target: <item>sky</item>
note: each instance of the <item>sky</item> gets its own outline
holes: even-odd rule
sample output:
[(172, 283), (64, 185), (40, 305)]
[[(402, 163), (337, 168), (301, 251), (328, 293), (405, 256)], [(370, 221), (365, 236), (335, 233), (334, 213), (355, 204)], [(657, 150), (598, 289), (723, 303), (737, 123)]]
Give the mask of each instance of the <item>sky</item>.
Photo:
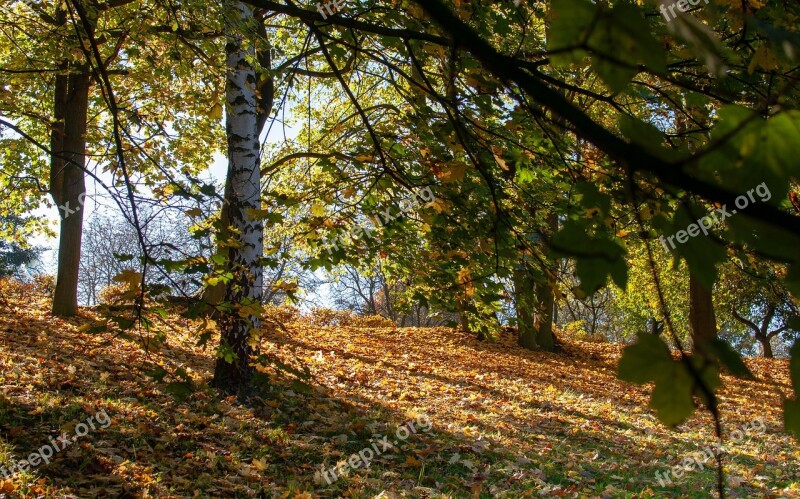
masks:
[[(57, 258), (59, 219), (59, 210), (50, 202), (51, 206), (37, 209), (32, 215), (42, 217), (47, 220), (56, 236), (48, 237), (43, 234), (39, 234), (32, 238), (31, 244), (45, 248), (40, 257), (40, 267), (45, 273), (55, 275), (57, 267)], [(118, 213), (118, 208), (112, 201), (110, 195), (102, 189), (94, 179), (87, 177), (86, 182), (87, 195), (84, 207), (84, 225), (95, 212), (114, 214)], [(227, 159), (224, 154), (215, 153), (213, 157), (209, 168), (200, 177), (204, 179), (208, 179), (222, 186), (227, 170)], [(285, 126), (276, 122), (267, 135), (266, 130), (262, 141), (277, 142), (295, 138), (299, 132), (299, 127)], [(329, 306), (333, 303), (329, 285), (325, 284), (308, 298)], [(109, 173), (102, 173), (98, 175), (104, 183), (110, 183), (111, 179)], [(320, 273), (318, 277), (323, 277)]]

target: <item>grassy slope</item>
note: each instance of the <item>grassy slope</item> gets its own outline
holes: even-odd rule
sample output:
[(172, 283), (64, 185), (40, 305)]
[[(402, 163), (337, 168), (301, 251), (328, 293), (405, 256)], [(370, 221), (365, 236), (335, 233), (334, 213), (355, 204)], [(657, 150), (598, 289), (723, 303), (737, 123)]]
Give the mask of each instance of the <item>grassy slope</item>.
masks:
[[(81, 332), (80, 326), (91, 323), (92, 313), (68, 322), (49, 317), (45, 300), (4, 290), (0, 302), (0, 465), (23, 458), (61, 431), (72, 433), (75, 425), (103, 408), (112, 417), (111, 427), (88, 434), (47, 464), (0, 484), (0, 491), (12, 496), (149, 497), (339, 497), (515, 497), (554, 496), (581, 497), (709, 497), (715, 475), (711, 469), (690, 471), (672, 487), (660, 488), (653, 475), (713, 442), (709, 417), (700, 414), (674, 432), (664, 429), (647, 409), (647, 390), (617, 381), (614, 372), (620, 347), (570, 342), (563, 354), (523, 352), (508, 337), (495, 344), (482, 343), (449, 329), (312, 328), (296, 325), (271, 335), (262, 347), (291, 366), (308, 366), (315, 379), (311, 393), (302, 393), (284, 374), (272, 371), (273, 390), (248, 406), (218, 397), (201, 382), (209, 379), (213, 363), (210, 354), (194, 346), (198, 325), (171, 316), (168, 345), (148, 357), (134, 341)], [(728, 431), (761, 416), (768, 429), (732, 446), (726, 463), (731, 495), (800, 497), (798, 445), (780, 432), (780, 396), (770, 385), (725, 379), (721, 408)], [(398, 426), (425, 414), (433, 424), (430, 432), (418, 432), (362, 469), (330, 485), (320, 479), (319, 465), (331, 466), (370, 445), (371, 436), (394, 436)], [(181, 404), (141, 371), (155, 362), (172, 368), (184, 367), (201, 388)], [(789, 391), (786, 361), (750, 360), (749, 365), (760, 378), (768, 376)]]

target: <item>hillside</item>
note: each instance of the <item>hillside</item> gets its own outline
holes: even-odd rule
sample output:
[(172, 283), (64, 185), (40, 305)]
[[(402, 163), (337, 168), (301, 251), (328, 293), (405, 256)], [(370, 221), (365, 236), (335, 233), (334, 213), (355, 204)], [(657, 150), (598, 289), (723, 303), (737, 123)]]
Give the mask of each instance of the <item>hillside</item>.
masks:
[[(653, 476), (714, 443), (709, 417), (702, 412), (672, 433), (647, 410), (648, 390), (616, 380), (615, 369), (621, 346), (568, 341), (562, 353), (535, 353), (518, 348), (510, 335), (495, 343), (480, 342), (448, 328), (418, 329), (339, 327), (311, 327), (304, 323), (290, 324), (262, 339), (262, 350), (291, 367), (310, 370), (310, 392), (282, 370), (270, 369), (270, 389), (244, 406), (232, 398), (220, 398), (203, 383), (212, 377), (212, 352), (195, 346), (201, 326), (175, 314), (166, 319), (167, 340), (160, 350), (146, 355), (134, 334), (129, 338), (89, 332), (97, 313), (83, 309), (80, 318), (66, 321), (49, 316), (47, 300), (26, 288), (4, 288), (0, 297), (0, 355), (2, 382), (0, 405), (0, 465), (10, 466), (64, 432), (71, 436), (86, 418), (105, 410), (111, 423), (87, 432), (45, 464), (1, 482), (5, 497), (488, 497), (709, 497), (715, 478), (711, 460), (663, 488)], [(740, 381), (726, 376), (720, 398), (726, 432), (747, 427), (744, 437), (729, 444), (725, 463), (731, 497), (800, 497), (800, 453), (796, 444), (781, 432), (780, 393), (769, 383)], [(156, 365), (184, 369), (197, 388), (181, 403), (164, 390), (169, 377), (158, 383), (145, 373)], [(789, 392), (787, 362), (749, 359), (747, 363), (761, 380), (770, 379)], [(372, 449), (371, 465), (335, 480), (321, 473), (365, 449)], [(760, 417), (766, 431), (753, 430)]]

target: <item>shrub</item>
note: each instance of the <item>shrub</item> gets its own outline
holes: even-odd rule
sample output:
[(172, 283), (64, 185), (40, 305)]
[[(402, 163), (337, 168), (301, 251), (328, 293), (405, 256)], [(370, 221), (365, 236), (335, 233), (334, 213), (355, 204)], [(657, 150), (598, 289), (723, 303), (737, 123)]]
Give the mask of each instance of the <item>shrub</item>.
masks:
[(44, 279), (41, 283), (36, 279), (27, 282), (23, 282), (12, 277), (0, 277), (0, 298), (11, 297), (17, 300), (22, 300), (29, 302), (36, 300), (47, 299), (51, 297), (54, 290), (55, 280), (52, 276), (48, 276), (53, 280), (48, 288), (48, 281)]
[(368, 328), (390, 328), (395, 326), (395, 324), (391, 319), (378, 315), (370, 315), (366, 316), (356, 316), (355, 319), (354, 326)]
[(349, 310), (336, 310), (328, 308), (316, 308), (311, 310), (307, 320), (310, 325), (319, 326), (347, 326), (371, 328), (378, 328), (395, 327), (394, 322), (387, 318), (377, 315), (360, 316)]
[(606, 337), (601, 334), (590, 334), (585, 329), (585, 320), (578, 320), (566, 324), (561, 328), (561, 332), (564, 337), (573, 340), (600, 343), (606, 342)]
[(302, 319), (300, 312), (296, 307), (284, 304), (277, 306), (269, 304), (265, 308), (264, 316), (267, 320), (281, 324), (285, 324), (296, 323)]
[(42, 294), (48, 297), (52, 297), (54, 293), (56, 284), (56, 277), (53, 275), (46, 275), (42, 274), (40, 275), (36, 275), (31, 282), (35, 292)]
[(98, 294), (98, 301), (100, 304), (111, 305), (117, 305), (129, 303), (132, 303), (134, 298), (129, 290), (129, 285), (122, 283), (118, 284), (113, 284), (103, 287)]
[(352, 311), (346, 310), (336, 310), (328, 308), (315, 308), (311, 310), (308, 318), (311, 325), (320, 326), (349, 326), (355, 321), (355, 315)]

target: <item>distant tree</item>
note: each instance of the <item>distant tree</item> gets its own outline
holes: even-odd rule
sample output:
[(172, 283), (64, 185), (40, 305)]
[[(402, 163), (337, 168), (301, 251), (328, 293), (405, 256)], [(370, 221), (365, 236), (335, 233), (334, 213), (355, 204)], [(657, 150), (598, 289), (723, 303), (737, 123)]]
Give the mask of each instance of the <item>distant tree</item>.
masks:
[(354, 265), (346, 264), (339, 267), (332, 283), (332, 291), (334, 295), (334, 302), (337, 307), (352, 310), (361, 315), (378, 315), (388, 318), (400, 327), (434, 327), (458, 321), (459, 315), (432, 308), (415, 297), (415, 289), (409, 280), (387, 276), (380, 264), (376, 264), (365, 271)]
[(785, 355), (794, 340), (800, 333), (791, 321), (800, 314), (800, 307), (781, 283), (777, 276), (785, 271), (780, 265), (770, 264), (760, 264), (757, 270), (730, 263), (722, 267), (719, 292), (715, 299), (718, 304), (721, 320), (729, 334), (740, 337), (739, 343), (745, 346), (755, 341), (760, 345), (761, 354), (766, 358), (771, 358), (777, 355)]
[[(125, 270), (137, 270), (141, 264), (142, 253), (136, 230), (121, 216), (108, 212), (95, 211), (84, 226), (83, 247), (80, 264), (79, 295), (82, 302), (91, 305), (99, 303), (99, 290), (116, 283), (113, 278)], [(151, 258), (163, 260), (178, 260), (194, 255), (208, 256), (208, 242), (192, 237), (189, 229), (191, 222), (186, 216), (173, 210), (154, 209), (145, 205), (140, 208), (143, 225), (143, 234), (148, 245)], [(200, 272), (193, 275), (159, 269), (147, 275), (147, 283), (165, 286), (165, 291), (173, 295), (190, 295), (201, 289)]]
[(0, 234), (10, 236), (15, 240), (9, 240), (5, 238), (0, 238), (0, 276), (4, 277), (11, 276), (19, 278), (25, 276), (30, 266), (36, 262), (44, 248), (26, 246), (19, 242), (20, 238), (20, 228), (26, 225), (25, 219), (15, 215), (0, 215)]

